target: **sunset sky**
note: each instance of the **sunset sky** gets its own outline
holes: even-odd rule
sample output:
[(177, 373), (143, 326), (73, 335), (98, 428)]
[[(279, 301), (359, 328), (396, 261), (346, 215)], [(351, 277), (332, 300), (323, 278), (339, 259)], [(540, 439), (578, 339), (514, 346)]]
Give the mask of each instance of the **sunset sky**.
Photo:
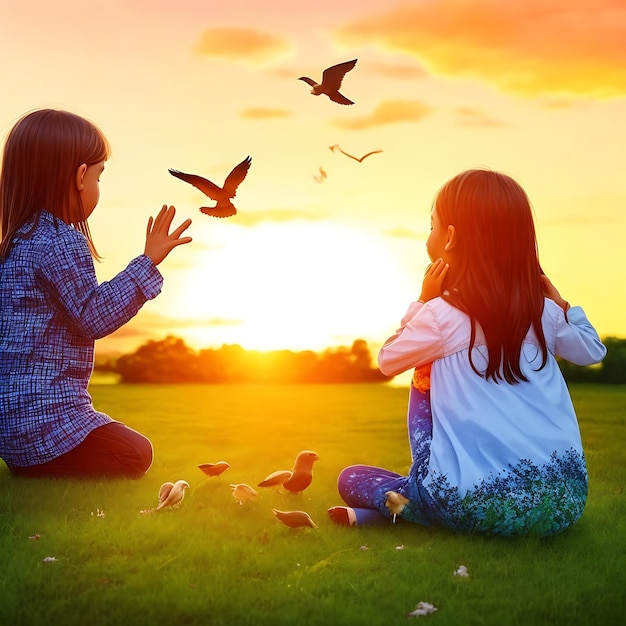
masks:
[[(89, 224), (103, 262), (97, 265), (99, 280), (108, 280), (143, 250), (146, 220), (165, 203), (177, 206), (177, 223), (191, 216), (193, 243), (177, 249), (159, 267), (165, 278), (164, 290), (127, 326), (97, 344), (100, 351), (128, 352), (147, 340), (175, 333), (197, 349), (236, 343), (251, 349), (321, 349), (365, 338), (374, 352), (396, 328), (409, 302), (418, 297), (427, 257), (425, 250), (432, 199), (440, 186), (459, 171), (484, 166), (510, 174), (525, 187), (535, 210), (542, 266), (568, 302), (582, 305), (601, 335), (626, 336), (626, 6), (622, 0), (527, 0), (521, 3), (498, 0), (318, 0), (304, 4), (286, 0), (152, 0), (30, 1), (0, 0), (0, 134), (3, 138), (22, 113), (44, 107), (69, 109), (98, 123), (114, 148), (101, 181), (101, 200)], [(249, 154), (253, 164), (235, 199), (238, 215), (221, 221), (198, 213), (208, 201), (199, 191), (168, 174), (168, 167), (199, 174), (221, 185), (230, 169)], [(356, 57), (358, 65), (346, 75), (341, 92), (356, 103), (346, 107), (312, 95), (300, 75), (319, 79), (324, 68)], [(336, 144), (355, 156), (383, 149), (360, 163), (328, 148)], [(317, 183), (321, 166), (328, 177)]]

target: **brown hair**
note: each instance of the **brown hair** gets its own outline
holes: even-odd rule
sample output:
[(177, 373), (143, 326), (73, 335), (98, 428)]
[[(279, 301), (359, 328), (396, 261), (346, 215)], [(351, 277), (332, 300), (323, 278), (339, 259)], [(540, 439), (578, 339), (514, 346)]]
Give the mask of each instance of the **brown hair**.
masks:
[[(9, 253), (16, 233), (22, 226), (34, 218), (34, 225), (30, 232), (36, 227), (41, 210), (46, 210), (57, 218), (79, 230), (86, 238), (94, 258), (99, 258), (91, 237), (86, 217), (74, 182), (77, 169), (81, 164), (92, 165), (107, 159), (110, 154), (110, 146), (102, 132), (91, 122), (75, 114), (63, 110), (43, 109), (28, 113), (13, 126), (6, 139), (0, 173), (0, 220), (2, 235), (0, 246), (0, 260), (4, 260)], [(70, 206), (70, 194), (77, 194), (78, 215), (72, 213)]]
[(445, 286), (448, 294), (443, 297), (456, 307), (468, 314), (471, 320), (470, 363), (475, 372), (480, 374), (474, 365), (471, 355), (478, 323), (484, 334), (488, 352), (488, 365), (483, 377), (514, 383), (527, 380), (521, 371), (520, 360), (523, 341), (531, 328), (535, 330), (542, 352), (542, 369), (547, 361), (547, 349), (541, 321), (544, 303), (544, 297), (532, 211), (528, 197), (520, 185), (507, 175), (489, 170), (476, 169), (463, 172), (446, 183), (437, 194), (433, 207), (444, 225), (454, 225), (456, 232), (454, 272)]

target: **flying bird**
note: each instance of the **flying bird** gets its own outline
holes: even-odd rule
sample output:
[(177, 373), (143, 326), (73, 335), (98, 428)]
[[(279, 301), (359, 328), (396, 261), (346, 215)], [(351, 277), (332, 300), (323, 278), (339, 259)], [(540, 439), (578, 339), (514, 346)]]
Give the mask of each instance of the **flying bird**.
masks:
[(219, 218), (229, 217), (236, 214), (237, 210), (230, 200), (235, 197), (238, 186), (245, 179), (251, 164), (251, 157), (247, 156), (242, 162), (235, 166), (226, 178), (224, 184), (221, 188), (211, 181), (198, 175), (184, 173), (172, 168), (168, 169), (171, 175), (176, 177), (196, 187), (211, 199), (216, 201), (216, 205), (212, 207), (201, 207), (200, 211), (205, 214)]
[(308, 527), (317, 528), (316, 524), (314, 523), (309, 514), (303, 511), (282, 511), (273, 508), (272, 510), (276, 518), (288, 527), (293, 528)]
[(341, 149), (339, 145), (337, 144), (329, 147), (329, 149), (334, 152), (336, 150), (337, 150), (346, 156), (350, 158), (355, 160), (360, 163), (366, 158), (371, 155), (383, 152), (384, 151), (380, 149), (371, 151), (359, 158), (348, 153)]
[(225, 471), (231, 467), (228, 462), (223, 461), (219, 461), (214, 463), (209, 463), (199, 464), (198, 468), (208, 476), (210, 477), (215, 476), (219, 476)]
[(318, 177), (314, 175), (313, 177), (316, 182), (320, 183), (324, 182), (322, 181), (327, 178), (327, 173), (320, 165), (319, 170), (320, 173)]
[(317, 96), (322, 94), (326, 95), (334, 102), (344, 105), (352, 105), (354, 103), (339, 92), (344, 77), (347, 72), (353, 69), (357, 62), (357, 58), (353, 60), (341, 63), (328, 68), (323, 71), (322, 78), (322, 82), (318, 83), (309, 77), (302, 76), (297, 79), (302, 80), (312, 87), (310, 94)]
[(397, 515), (401, 513), (404, 507), (411, 501), (401, 494), (397, 492), (392, 491), (388, 491), (384, 493), (386, 497), (385, 505), (390, 511), (393, 515), (393, 523), (395, 523)]
[(287, 470), (280, 470), (273, 472), (257, 485), (260, 487), (280, 487), (297, 494), (305, 490), (312, 483), (312, 471), (314, 462), (320, 459), (316, 452), (308, 450), (304, 450), (298, 453), (291, 471)]
[(238, 484), (230, 484), (232, 491), (232, 495), (241, 506), (243, 502), (256, 499), (257, 493), (253, 488), (248, 485), (244, 483)]
[(178, 480), (176, 483), (166, 482), (160, 487), (159, 494), (159, 501), (155, 511), (168, 507), (174, 507), (180, 505), (181, 501), (183, 500), (185, 491), (190, 486), (185, 480)]

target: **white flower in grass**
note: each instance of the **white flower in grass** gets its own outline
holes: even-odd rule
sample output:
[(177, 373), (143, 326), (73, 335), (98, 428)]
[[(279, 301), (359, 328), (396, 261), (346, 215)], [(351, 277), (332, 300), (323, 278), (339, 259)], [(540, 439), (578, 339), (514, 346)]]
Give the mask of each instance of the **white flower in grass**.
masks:
[(57, 562), (58, 559), (55, 557), (44, 557), (43, 560), (44, 563), (48, 563)]
[(407, 617), (415, 617), (426, 616), (435, 612), (438, 610), (435, 606), (427, 602), (420, 601), (417, 605), (415, 610), (409, 613), (408, 613)]
[(39, 532), (34, 534), (35, 535), (29, 536), (29, 540), (39, 540), (40, 538)]
[[(103, 518), (105, 515), (104, 511), (99, 509), (96, 509), (96, 517), (98, 517)], [(92, 518), (94, 516), (94, 512), (92, 510), (91, 514)]]
[(455, 570), (454, 574), (461, 577), (468, 577), (469, 575), (467, 569), (467, 567), (463, 565), (460, 565), (456, 571)]
[(360, 548), (360, 550), (364, 551), (369, 549), (367, 545), (361, 545)]

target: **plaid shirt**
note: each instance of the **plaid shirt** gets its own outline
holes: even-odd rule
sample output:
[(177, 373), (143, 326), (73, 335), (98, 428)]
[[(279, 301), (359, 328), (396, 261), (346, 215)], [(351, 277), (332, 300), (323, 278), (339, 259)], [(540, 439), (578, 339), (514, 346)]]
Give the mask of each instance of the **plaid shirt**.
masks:
[(0, 457), (10, 466), (27, 466), (41, 464), (73, 449), (95, 428), (113, 421), (110, 417), (94, 410), (87, 388), (92, 371), (95, 339), (108, 335), (130, 320), (147, 300), (157, 297), (164, 279), (145, 254), (133, 259), (127, 267), (110, 281), (98, 284), (87, 241), (81, 233), (44, 211), (35, 230), (26, 236), (32, 227), (32, 221), (19, 230), (8, 258), (0, 264)]

